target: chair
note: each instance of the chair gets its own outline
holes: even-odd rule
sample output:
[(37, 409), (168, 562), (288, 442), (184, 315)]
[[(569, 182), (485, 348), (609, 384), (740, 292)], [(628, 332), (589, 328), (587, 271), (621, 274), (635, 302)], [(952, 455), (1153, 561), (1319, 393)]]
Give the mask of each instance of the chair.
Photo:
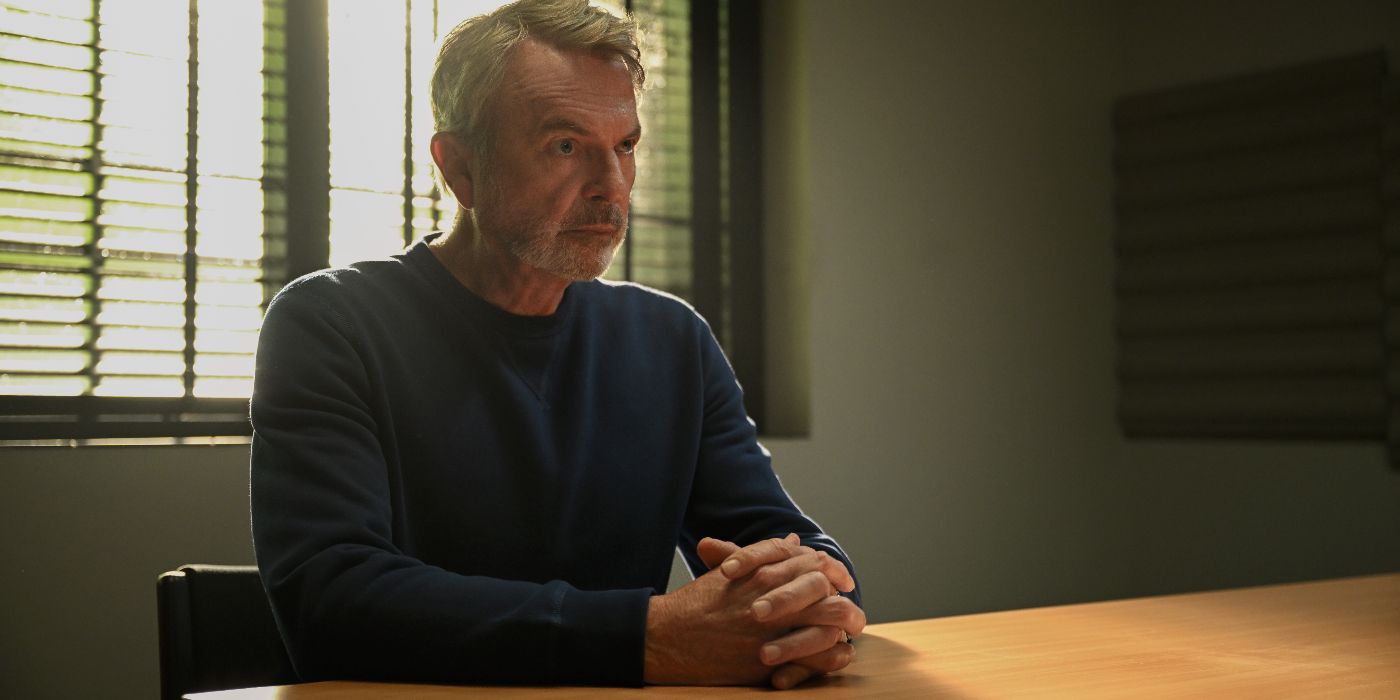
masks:
[(161, 695), (164, 700), (179, 700), (187, 693), (299, 682), (276, 626), (256, 566), (187, 565), (160, 575), (157, 582)]

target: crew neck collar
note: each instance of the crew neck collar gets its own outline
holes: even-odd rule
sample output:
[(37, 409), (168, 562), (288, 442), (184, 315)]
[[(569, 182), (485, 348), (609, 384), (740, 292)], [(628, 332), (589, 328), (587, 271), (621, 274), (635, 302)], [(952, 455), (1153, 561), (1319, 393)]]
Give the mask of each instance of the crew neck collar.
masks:
[(455, 304), (474, 317), (481, 318), (508, 335), (524, 337), (548, 336), (557, 333), (571, 317), (580, 284), (587, 284), (575, 282), (566, 287), (562, 298), (554, 313), (546, 316), (528, 316), (514, 314), (494, 305), (480, 297), (456, 279), (429, 248), (428, 243), (440, 236), (443, 232), (434, 232), (410, 246), (404, 255), (407, 261), (426, 275), (430, 282)]

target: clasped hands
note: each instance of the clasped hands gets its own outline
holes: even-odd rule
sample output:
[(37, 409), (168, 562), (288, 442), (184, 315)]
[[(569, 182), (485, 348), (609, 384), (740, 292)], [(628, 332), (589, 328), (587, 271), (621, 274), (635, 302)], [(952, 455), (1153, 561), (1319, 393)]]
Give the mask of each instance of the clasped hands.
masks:
[(651, 597), (647, 621), (644, 680), (653, 684), (730, 685), (768, 683), (779, 689), (790, 688), (813, 676), (838, 670), (851, 662), (855, 649), (847, 642), (865, 627), (866, 617), (858, 606), (836, 593), (853, 591), (855, 582), (842, 562), (821, 551), (802, 545), (795, 534), (785, 538), (764, 540), (744, 548), (708, 537), (699, 542), (696, 553), (710, 570), (672, 593)]

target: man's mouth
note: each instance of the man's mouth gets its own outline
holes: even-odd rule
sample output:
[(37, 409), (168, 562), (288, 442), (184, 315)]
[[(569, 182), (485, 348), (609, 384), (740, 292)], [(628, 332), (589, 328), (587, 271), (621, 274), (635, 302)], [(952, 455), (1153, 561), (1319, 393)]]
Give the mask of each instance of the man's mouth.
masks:
[(564, 230), (562, 233), (588, 235), (596, 235), (615, 236), (618, 230), (617, 227), (609, 225), (591, 225), (593, 226), (572, 227)]

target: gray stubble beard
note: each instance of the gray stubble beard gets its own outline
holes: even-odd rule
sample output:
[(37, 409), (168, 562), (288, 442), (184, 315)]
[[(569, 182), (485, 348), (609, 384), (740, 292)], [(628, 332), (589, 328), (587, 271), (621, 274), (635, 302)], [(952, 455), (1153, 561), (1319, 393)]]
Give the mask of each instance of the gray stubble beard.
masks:
[[(598, 278), (607, 271), (626, 237), (629, 227), (628, 217), (617, 204), (608, 204), (591, 216), (578, 217), (571, 215), (561, 222), (552, 221), (543, 216), (533, 217), (517, 225), (503, 224), (491, 232), (499, 240), (503, 238), (511, 254), (529, 266), (573, 281), (586, 281)], [(570, 227), (611, 222), (617, 229), (610, 245), (595, 250), (591, 247), (585, 252), (581, 246), (573, 246), (561, 233)], [(483, 184), (483, 194), (487, 195), (488, 211), (504, 201), (504, 195), (489, 180)], [(471, 217), (477, 232), (484, 234), (480, 213), (481, 206), (471, 211)]]
[(628, 226), (624, 223), (610, 244), (596, 249), (572, 245), (560, 235), (555, 235), (548, 226), (539, 226), (544, 222), (532, 222), (533, 226), (521, 232), (526, 235), (511, 236), (508, 240), (508, 246), (513, 255), (531, 267), (575, 281), (586, 281), (598, 278), (607, 271), (626, 236)]

